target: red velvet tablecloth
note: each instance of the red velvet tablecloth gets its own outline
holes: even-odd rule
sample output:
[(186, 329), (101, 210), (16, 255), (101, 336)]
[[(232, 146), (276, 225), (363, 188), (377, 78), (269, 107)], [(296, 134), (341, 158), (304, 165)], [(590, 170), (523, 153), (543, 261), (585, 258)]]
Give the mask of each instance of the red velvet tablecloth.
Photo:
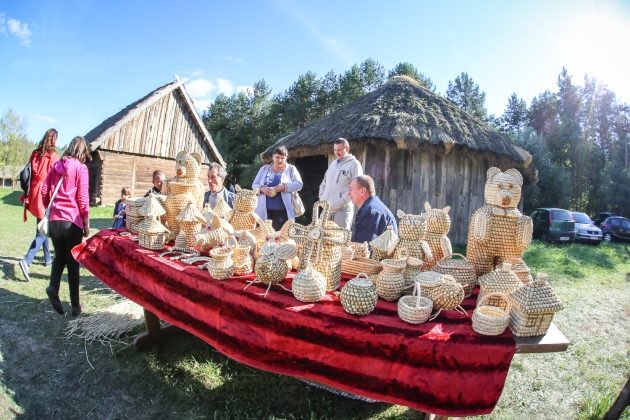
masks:
[[(491, 412), (501, 394), (511, 361), (516, 349), (514, 340), (509, 331), (498, 337), (481, 336), (472, 331), (470, 319), (454, 311), (443, 312), (435, 321), (417, 325), (407, 324), (398, 318), (396, 304), (379, 300), (374, 312), (364, 317), (349, 315), (343, 309), (338, 298), (330, 292), (322, 302), (310, 304), (300, 302), (288, 291), (276, 286), (264, 297), (266, 285), (255, 284), (243, 290), (253, 275), (221, 281), (213, 280), (207, 271), (159, 256), (158, 252), (143, 249), (136, 243), (112, 230), (104, 230), (72, 250), (75, 258), (98, 278), (119, 293), (148, 309), (160, 318), (197, 336), (230, 358), (253, 367), (272, 372), (311, 380), (351, 393), (440, 415), (477, 415)], [(464, 300), (463, 306), (471, 316), (475, 301), (475, 297)], [(290, 290), (292, 274), (282, 284)]]

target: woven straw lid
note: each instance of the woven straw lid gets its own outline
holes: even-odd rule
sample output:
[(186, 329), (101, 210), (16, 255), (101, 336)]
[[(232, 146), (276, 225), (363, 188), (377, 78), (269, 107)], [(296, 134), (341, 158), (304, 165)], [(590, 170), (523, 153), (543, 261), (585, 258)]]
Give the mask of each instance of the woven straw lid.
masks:
[(511, 269), (511, 263), (502, 263), (493, 271), (481, 276), (478, 280), (482, 290), (487, 289), (496, 292), (502, 292), (508, 294), (514, 291), (522, 286), (522, 283), (516, 275)]
[(415, 280), (417, 282), (422, 286), (427, 287), (432, 287), (436, 286), (440, 284), (443, 278), (448, 277), (452, 277), (437, 272), (431, 271), (425, 271), (427, 272), (422, 272), (418, 274)]
[(370, 242), (370, 246), (374, 249), (389, 254), (393, 253), (398, 243), (399, 239), (397, 235), (393, 230), (393, 228), (390, 224), (385, 231), (379, 236), (377, 238)]
[(541, 272), (535, 280), (527, 284), (513, 292), (510, 297), (512, 304), (520, 308), (525, 313), (557, 312), (564, 307), (550, 285), (547, 280), (547, 274)]
[(138, 226), (138, 231), (149, 234), (155, 234), (168, 233), (169, 231), (159, 220), (151, 218), (147, 218), (142, 222)]
[(166, 212), (161, 203), (157, 199), (155, 194), (151, 193), (144, 202), (143, 206), (139, 210), (139, 214), (146, 217), (153, 217), (153, 218), (161, 216), (165, 214)]
[(205, 216), (200, 212), (195, 204), (191, 202), (189, 202), (179, 215), (175, 219), (181, 222), (195, 222), (202, 223), (206, 222)]
[(218, 199), (216, 204), (214, 208), (212, 209), (215, 214), (219, 217), (221, 218), (228, 219), (231, 217), (233, 211), (232, 209), (223, 198), (222, 194)]

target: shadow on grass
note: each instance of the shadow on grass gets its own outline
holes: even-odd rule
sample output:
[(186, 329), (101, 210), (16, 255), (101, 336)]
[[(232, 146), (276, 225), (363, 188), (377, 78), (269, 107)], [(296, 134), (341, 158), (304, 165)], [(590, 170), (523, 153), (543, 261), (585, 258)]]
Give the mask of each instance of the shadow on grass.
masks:
[[(48, 418), (189, 418), (195, 417), (214, 418), (357, 418), (380, 417), (391, 405), (350, 400), (309, 386), (295, 379), (253, 369), (228, 359), (199, 339), (182, 331), (175, 334), (148, 351), (136, 351), (133, 346), (118, 344), (107, 346), (97, 342), (88, 343), (78, 337), (64, 338), (68, 319), (53, 313), (48, 302), (0, 289), (0, 302), (5, 302), (0, 309), (0, 375), (2, 399), (8, 402), (0, 411), (1, 417)], [(408, 418), (406, 414), (386, 417)]]
[(22, 203), (20, 202), (19, 198), (23, 193), (22, 191), (16, 190), (15, 190), (1, 198), (2, 203), (8, 205), (22, 207)]

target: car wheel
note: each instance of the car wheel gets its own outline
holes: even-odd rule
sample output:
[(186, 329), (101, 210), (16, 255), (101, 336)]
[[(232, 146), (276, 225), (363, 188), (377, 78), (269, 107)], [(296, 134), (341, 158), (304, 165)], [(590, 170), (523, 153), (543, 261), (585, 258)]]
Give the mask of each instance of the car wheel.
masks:
[(605, 233), (603, 237), (603, 240), (607, 242), (611, 242), (612, 240), (612, 235), (609, 233)]

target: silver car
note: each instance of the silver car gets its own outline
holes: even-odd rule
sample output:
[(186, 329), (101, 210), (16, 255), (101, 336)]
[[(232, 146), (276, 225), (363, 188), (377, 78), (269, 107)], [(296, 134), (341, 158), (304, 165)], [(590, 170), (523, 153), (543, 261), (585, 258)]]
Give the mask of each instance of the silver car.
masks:
[(601, 243), (603, 238), (602, 231), (599, 227), (595, 226), (592, 220), (585, 213), (577, 212), (570, 212), (575, 222), (575, 241), (584, 243), (597, 244)]

